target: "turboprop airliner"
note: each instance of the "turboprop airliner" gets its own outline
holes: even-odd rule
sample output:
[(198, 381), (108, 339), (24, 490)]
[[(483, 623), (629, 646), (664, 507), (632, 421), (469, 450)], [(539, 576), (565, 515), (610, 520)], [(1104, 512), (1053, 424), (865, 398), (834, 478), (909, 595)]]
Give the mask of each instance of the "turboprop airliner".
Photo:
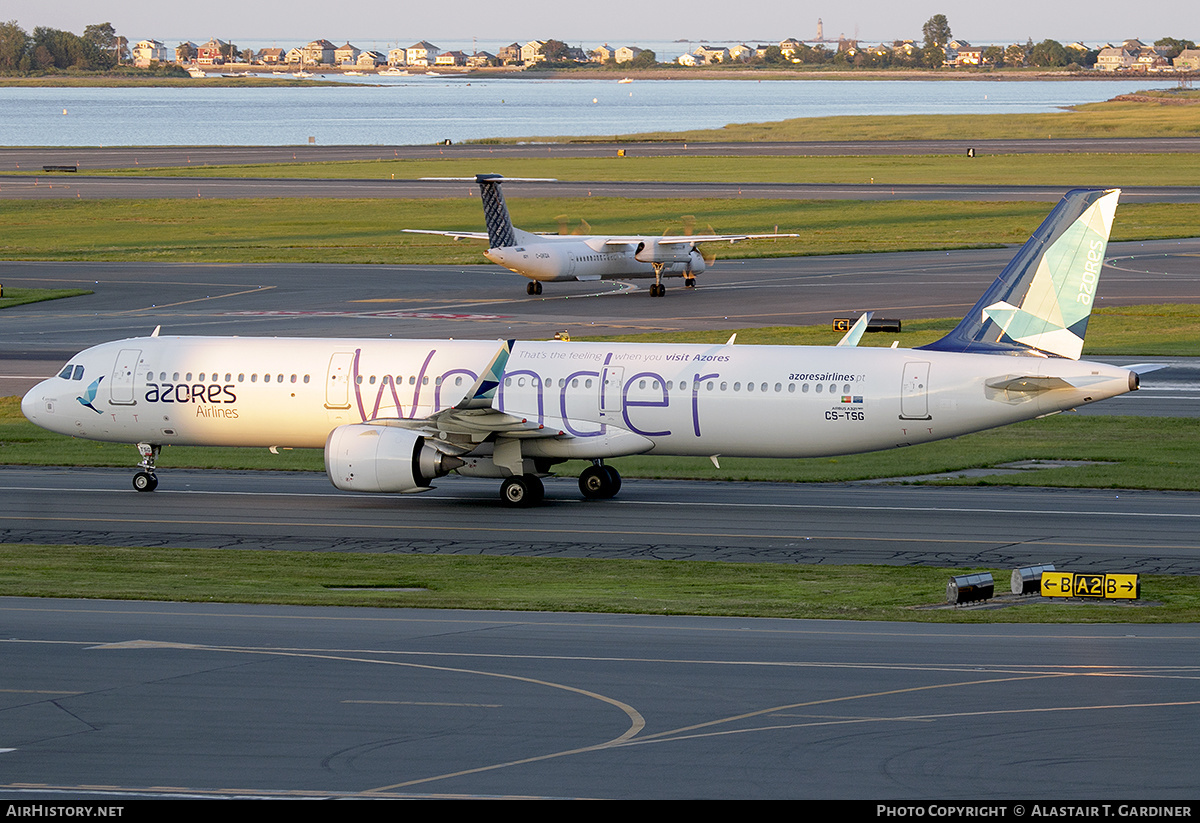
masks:
[[(405, 232), (487, 241), (490, 247), (483, 253), (487, 259), (530, 279), (526, 289), (529, 295), (542, 294), (542, 282), (654, 278), (649, 294), (658, 298), (665, 295), (664, 277), (683, 277), (685, 287), (694, 287), (696, 275), (706, 270), (714, 258), (701, 252), (699, 244), (799, 236), (794, 234), (679, 235), (675, 236), (551, 235), (534, 233), (514, 228), (504, 198), (501, 183), (506, 180), (517, 182), (552, 182), (547, 180), (508, 178), (495, 174), (478, 174), (474, 179), (480, 188), (487, 232), (404, 229)], [(462, 180), (458, 178), (426, 178), (433, 180)]]
[(142, 458), (132, 486), (142, 492), (158, 486), (154, 463), (163, 447), (177, 444), (279, 448), (324, 448), (326, 473), (337, 489), (361, 492), (425, 492), (447, 472), (501, 479), (501, 499), (510, 506), (532, 505), (544, 497), (543, 478), (567, 459), (589, 460), (578, 481), (585, 498), (612, 498), (622, 478), (606, 459), (639, 454), (800, 458), (883, 450), (948, 438), (1060, 412), (1137, 389), (1137, 371), (1079, 360), (1120, 191), (1074, 190), (1066, 195), (956, 328), (935, 343), (913, 349), (856, 347), (865, 318), (835, 347), (720, 345), (442, 340), (225, 338), (154, 335), (90, 347), (22, 398), (27, 419), (49, 430), (86, 439), (136, 444)]

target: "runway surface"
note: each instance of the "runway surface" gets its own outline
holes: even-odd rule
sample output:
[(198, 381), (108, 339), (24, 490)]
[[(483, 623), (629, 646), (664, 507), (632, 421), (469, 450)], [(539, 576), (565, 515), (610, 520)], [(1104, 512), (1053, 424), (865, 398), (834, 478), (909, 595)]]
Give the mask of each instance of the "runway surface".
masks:
[(352, 146), (320, 146), (314, 145), (260, 146), (0, 147), (0, 171), (36, 171), (47, 165), (70, 165), (86, 171), (131, 168), (172, 168), (217, 165), (274, 164), (384, 160), (391, 159), (491, 159), (552, 157), (612, 157), (622, 150), (629, 156), (875, 156), (964, 155), (972, 148), (977, 155), (1097, 153), (1106, 154), (1200, 153), (1200, 137), (1140, 138), (1063, 138), (1051, 139), (991, 139), (957, 138), (932, 140), (761, 142), (700, 142), (676, 140), (649, 142), (621, 141), (590, 141), (509, 144), (487, 143), (423, 146), (356, 145)]
[(436, 490), (420, 495), (363, 495), (336, 491), (323, 473), (234, 472), (162, 469), (155, 494), (134, 493), (130, 483), (137, 454), (130, 448), (130, 469), (0, 467), (0, 538), (3, 542), (317, 551), (503, 555), (747, 562), (1012, 567), (1050, 563), (1073, 570), (1200, 574), (1200, 495), (1182, 492), (833, 484), (735, 483), (626, 479), (616, 500), (584, 501), (569, 467), (546, 483), (546, 504), (533, 509), (511, 509), (501, 504), (498, 481), (449, 476), (435, 481)]
[[(389, 199), (478, 197), (478, 190), (469, 182), (446, 182), (425, 180), (198, 177), (115, 177), (67, 175), (32, 177), (0, 174), (0, 200), (107, 199), (237, 199), (256, 198)], [(651, 182), (557, 181), (520, 183), (517, 190), (522, 197), (557, 198), (613, 197), (692, 200), (696, 198), (818, 200), (876, 200), (1035, 201), (1055, 203), (1062, 197), (1064, 186), (944, 184), (905, 185), (685, 182)], [(1200, 186), (1132, 186), (1122, 188), (1122, 199), (1128, 203), (1200, 203)]]
[(0, 796), (12, 801), (85, 799), (114, 804), (133, 797), (382, 798), (849, 798), (907, 800), (1195, 800), (1198, 626), (938, 625), (634, 616), (275, 607), (1, 598), (1, 649), (5, 662), (0, 701)]

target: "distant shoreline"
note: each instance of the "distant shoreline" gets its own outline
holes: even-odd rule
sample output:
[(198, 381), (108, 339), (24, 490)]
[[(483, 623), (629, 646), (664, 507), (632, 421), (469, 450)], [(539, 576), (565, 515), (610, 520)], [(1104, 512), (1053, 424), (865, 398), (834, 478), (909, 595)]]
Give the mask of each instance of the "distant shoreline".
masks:
[[(986, 81), (1001, 82), (1072, 80), (1143, 80), (1147, 82), (1174, 82), (1188, 74), (1161, 75), (1117, 73), (1092, 71), (887, 69), (879, 70), (784, 69), (774, 68), (703, 68), (669, 67), (638, 69), (605, 68), (525, 69), (506, 67), (470, 68), (432, 67), (411, 71), (412, 76), (431, 75), (437, 77), (469, 79), (504, 78), (538, 80), (629, 80), (634, 82), (652, 80), (737, 80), (741, 81), (876, 80)], [(312, 78), (299, 79), (267, 69), (235, 65), (222, 67), (204, 78), (125, 75), (121, 74), (18, 76), (0, 76), (0, 87), (167, 87), (205, 85), (218, 87), (327, 85), (342, 86), (376, 85), (377, 75), (354, 76), (354, 81), (343, 80), (349, 70), (328, 67), (315, 71)]]

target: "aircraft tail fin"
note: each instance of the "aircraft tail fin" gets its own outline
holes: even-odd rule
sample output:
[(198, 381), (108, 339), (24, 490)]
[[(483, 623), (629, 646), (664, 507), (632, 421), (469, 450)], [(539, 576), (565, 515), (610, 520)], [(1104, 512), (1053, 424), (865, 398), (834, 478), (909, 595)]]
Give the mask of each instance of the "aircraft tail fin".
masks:
[(489, 247), (494, 248), (503, 248), (517, 245), (514, 229), (504, 198), (501, 185), (503, 175), (493, 174), (477, 174), (475, 180), (479, 185), (489, 240)]
[(1020, 354), (1036, 352), (1072, 359), (1080, 357), (1120, 190), (1075, 189), (1067, 193), (957, 327), (940, 340), (919, 348), (945, 351)]

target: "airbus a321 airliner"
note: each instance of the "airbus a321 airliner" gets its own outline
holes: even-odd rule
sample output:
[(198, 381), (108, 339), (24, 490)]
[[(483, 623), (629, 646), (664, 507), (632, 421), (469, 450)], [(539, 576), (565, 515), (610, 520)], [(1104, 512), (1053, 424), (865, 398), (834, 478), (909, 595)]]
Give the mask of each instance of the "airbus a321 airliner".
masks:
[(621, 478), (605, 459), (639, 454), (776, 457), (813, 457), (881, 450), (947, 438), (1059, 412), (1137, 389), (1136, 371), (1079, 360), (1119, 191), (1075, 190), (1067, 194), (957, 327), (939, 341), (916, 349), (857, 348), (854, 330), (836, 347), (437, 340), (225, 338), (154, 335), (98, 345), (72, 358), (59, 374), (38, 384), (22, 399), (23, 414), (40, 427), (81, 438), (136, 444), (143, 458), (132, 485), (141, 492), (156, 488), (155, 459), (167, 445), (324, 448), (327, 475), (338, 489), (362, 492), (423, 492), (447, 472), (502, 479), (501, 499), (512, 506), (532, 505), (544, 497), (543, 481), (555, 465), (574, 458), (591, 461), (578, 480), (585, 498), (615, 496)]
[[(526, 289), (529, 295), (542, 294), (542, 282), (654, 278), (650, 291), (651, 296), (665, 296), (664, 277), (684, 277), (685, 287), (694, 287), (696, 275), (703, 272), (712, 261), (699, 250), (699, 244), (799, 236), (795, 234), (678, 235), (674, 236), (554, 235), (538, 234), (514, 228), (504, 199), (501, 184), (506, 178), (496, 174), (480, 174), (473, 178), (480, 188), (487, 232), (404, 229), (405, 232), (487, 241), (490, 247), (483, 254), (488, 259), (530, 279)], [(460, 178), (428, 178), (442, 180), (456, 180)], [(522, 182), (551, 182), (527, 179)]]

